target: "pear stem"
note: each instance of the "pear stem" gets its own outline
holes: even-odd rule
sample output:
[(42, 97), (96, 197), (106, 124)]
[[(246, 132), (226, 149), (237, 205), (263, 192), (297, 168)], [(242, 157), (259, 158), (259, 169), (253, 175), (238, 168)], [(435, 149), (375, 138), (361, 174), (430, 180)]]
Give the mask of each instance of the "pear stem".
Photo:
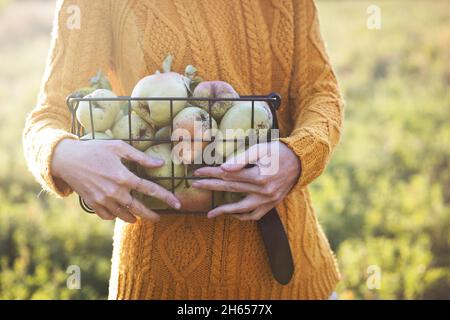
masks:
[(173, 57), (172, 55), (168, 55), (164, 60), (162, 65), (163, 71), (163, 73), (167, 73), (171, 72), (172, 63), (173, 61)]

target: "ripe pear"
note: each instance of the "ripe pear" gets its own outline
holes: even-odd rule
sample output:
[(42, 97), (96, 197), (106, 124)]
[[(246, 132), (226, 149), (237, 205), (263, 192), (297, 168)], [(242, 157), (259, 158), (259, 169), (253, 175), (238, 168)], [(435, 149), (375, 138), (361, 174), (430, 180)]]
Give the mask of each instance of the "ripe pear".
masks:
[[(154, 128), (133, 112), (131, 115), (131, 139), (153, 139), (155, 134)], [(125, 115), (118, 120), (113, 126), (112, 131), (114, 138), (119, 139), (126, 140), (130, 138), (129, 125), (129, 116)], [(151, 140), (145, 141), (133, 141), (132, 144), (134, 147), (142, 151), (148, 149), (152, 144)]]
[(183, 141), (177, 142), (176, 150), (184, 164), (190, 164), (200, 162), (202, 161), (202, 153), (204, 148), (208, 145), (211, 135), (211, 130), (217, 130), (217, 123), (206, 111), (198, 107), (188, 107), (179, 112), (173, 121), (173, 127), (174, 131), (172, 135), (172, 138), (177, 140), (182, 137)]
[[(180, 177), (184, 177), (184, 167), (182, 164), (178, 164), (174, 163), (172, 157), (171, 144), (167, 143), (168, 144), (160, 144), (152, 146), (144, 152), (148, 155), (164, 160), (165, 162), (163, 166), (156, 168), (145, 168), (145, 172), (149, 178), (159, 178), (163, 177), (170, 178), (172, 175), (172, 163), (174, 167), (174, 177), (178, 177), (178, 179), (175, 178), (174, 183), (175, 188), (180, 181)], [(167, 189), (170, 190), (172, 186), (171, 179), (154, 179), (155, 183), (157, 183)]]
[(266, 102), (260, 101), (254, 101), (253, 120), (253, 128), (252, 125), (252, 101), (243, 101), (235, 104), (224, 116), (220, 124), (220, 130), (225, 140), (235, 139), (237, 142), (228, 142), (216, 141), (216, 152), (220, 156), (227, 157), (235, 151), (239, 149), (245, 148), (245, 141), (251, 131), (255, 137), (258, 136), (262, 139), (267, 135), (273, 124), (273, 116), (269, 107)]
[[(195, 88), (193, 95), (194, 98), (214, 98), (218, 99), (239, 98), (239, 95), (230, 84), (222, 81), (205, 81), (198, 84)], [(220, 121), (226, 112), (234, 105), (234, 101), (217, 101), (211, 104), (211, 115), (218, 121)], [(209, 113), (209, 101), (192, 101), (193, 105), (200, 107)]]
[[(95, 131), (103, 132), (111, 128), (120, 110), (121, 101), (91, 101), (92, 111), (92, 118)], [(90, 103), (87, 101), (80, 101), (76, 113), (77, 119), (87, 132), (92, 132), (91, 121)], [(112, 91), (105, 89), (98, 89), (83, 98), (101, 98), (108, 99), (117, 97)]]
[(180, 211), (191, 212), (206, 212), (212, 209), (212, 191), (208, 190), (200, 189), (192, 187), (193, 179), (186, 179), (177, 186), (175, 190), (175, 195), (181, 203), (181, 207)]

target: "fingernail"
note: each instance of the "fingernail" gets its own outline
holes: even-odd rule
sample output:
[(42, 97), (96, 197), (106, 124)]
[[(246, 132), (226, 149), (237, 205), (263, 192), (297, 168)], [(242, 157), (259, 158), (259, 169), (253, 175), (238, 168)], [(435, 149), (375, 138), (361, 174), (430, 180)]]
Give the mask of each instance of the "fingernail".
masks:
[(181, 203), (179, 202), (174, 202), (174, 205), (175, 209), (179, 210), (181, 207)]

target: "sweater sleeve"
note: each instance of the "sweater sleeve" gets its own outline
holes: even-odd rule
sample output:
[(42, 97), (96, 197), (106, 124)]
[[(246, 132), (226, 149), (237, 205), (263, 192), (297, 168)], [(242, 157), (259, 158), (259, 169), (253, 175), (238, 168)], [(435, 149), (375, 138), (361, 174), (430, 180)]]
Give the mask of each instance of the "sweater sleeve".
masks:
[(294, 2), (295, 6), (294, 10), (295, 28), (294, 66), (289, 91), (289, 109), (293, 122), (293, 129), (289, 137), (279, 139), (288, 145), (300, 159), (302, 170), (297, 186), (305, 187), (322, 173), (330, 157), (331, 153), (339, 140), (343, 118), (343, 103), (337, 81), (325, 48), (324, 42), (321, 35), (316, 6), (313, 0), (299, 0)]
[(60, 0), (57, 4), (50, 50), (37, 105), (31, 113), (27, 116), (22, 138), (24, 151), (29, 170), (45, 191), (55, 195), (60, 198), (70, 195), (73, 190), (63, 181), (52, 176), (51, 165), (54, 150), (58, 143), (64, 139), (79, 139), (70, 133), (71, 117), (65, 102), (67, 96), (78, 89), (87, 86), (91, 77), (100, 69), (106, 72), (110, 71), (112, 33), (109, 18), (110, 4), (109, 0)]

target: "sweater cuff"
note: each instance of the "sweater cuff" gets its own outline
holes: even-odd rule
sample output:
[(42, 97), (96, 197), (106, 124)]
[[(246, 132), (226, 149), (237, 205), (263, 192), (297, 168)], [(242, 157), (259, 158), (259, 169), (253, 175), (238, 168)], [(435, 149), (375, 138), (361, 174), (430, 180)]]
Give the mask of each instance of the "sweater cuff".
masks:
[(55, 149), (59, 142), (65, 139), (69, 139), (78, 140), (79, 138), (75, 135), (63, 130), (54, 130), (52, 133), (51, 142), (44, 145), (41, 151), (43, 167), (41, 171), (41, 184), (44, 190), (54, 195), (58, 198), (68, 197), (74, 190), (64, 181), (53, 176), (51, 171), (51, 167), (53, 156)]
[(284, 143), (299, 157), (301, 164), (301, 173), (298, 181), (294, 188), (299, 187), (304, 188), (322, 173), (329, 159), (330, 149), (328, 144), (310, 133), (305, 131), (291, 136), (290, 137), (280, 138), (280, 141)]

